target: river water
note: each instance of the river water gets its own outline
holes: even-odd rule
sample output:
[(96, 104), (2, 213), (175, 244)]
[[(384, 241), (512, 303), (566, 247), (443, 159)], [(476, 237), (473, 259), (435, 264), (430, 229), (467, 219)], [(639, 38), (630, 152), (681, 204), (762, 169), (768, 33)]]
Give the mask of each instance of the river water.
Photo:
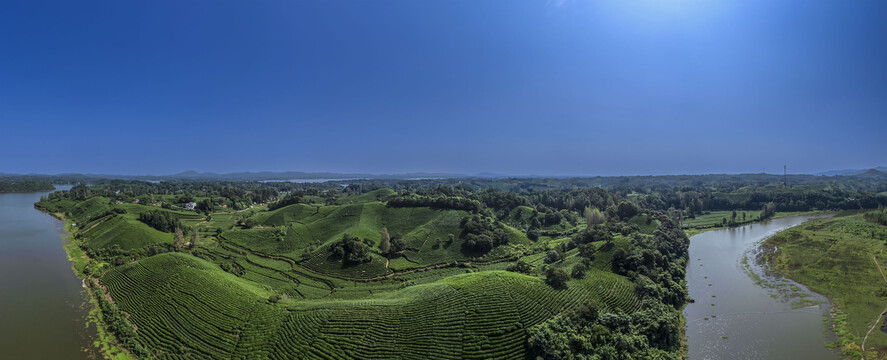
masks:
[(0, 194), (0, 359), (85, 359), (96, 358), (96, 353), (92, 346), (95, 336), (95, 328), (87, 327), (88, 295), (73, 272), (62, 246), (63, 222), (35, 209), (33, 205), (44, 193), (20, 193), (16, 194)]
[(824, 318), (829, 306), (826, 298), (811, 292), (801, 285), (775, 275), (771, 275), (755, 262), (757, 243), (775, 233), (813, 218), (804, 216), (778, 219), (731, 229), (711, 231), (691, 237), (689, 250), (690, 260), (687, 271), (687, 278), (690, 296), (696, 301), (685, 307), (684, 314), (687, 320), (687, 333), (690, 359), (802, 359), (811, 360), (840, 358), (838, 353), (825, 347), (830, 335), (825, 332)]

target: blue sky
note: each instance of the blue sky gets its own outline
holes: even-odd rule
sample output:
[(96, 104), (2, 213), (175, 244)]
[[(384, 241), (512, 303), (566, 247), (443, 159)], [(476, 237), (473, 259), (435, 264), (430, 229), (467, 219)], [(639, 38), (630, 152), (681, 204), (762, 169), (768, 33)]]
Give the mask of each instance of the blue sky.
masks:
[(887, 165), (887, 1), (756, 0), (434, 1), (113, 1), (4, 1), (0, 19), (0, 173), (85, 173), (164, 174), (188, 170), (224, 172), (243, 171), (431, 172), (590, 175), (773, 172), (788, 164), (791, 173)]

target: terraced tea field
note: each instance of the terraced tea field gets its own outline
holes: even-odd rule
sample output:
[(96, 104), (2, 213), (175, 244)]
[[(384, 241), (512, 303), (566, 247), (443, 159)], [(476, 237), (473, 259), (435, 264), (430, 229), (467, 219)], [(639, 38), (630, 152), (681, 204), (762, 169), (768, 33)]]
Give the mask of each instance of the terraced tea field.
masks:
[[(92, 276), (134, 330), (134, 341), (148, 351), (150, 359), (286, 359), (303, 358), (346, 359), (435, 358), (448, 359), (523, 359), (528, 355), (530, 330), (551, 318), (593, 301), (603, 311), (632, 313), (641, 307), (632, 281), (610, 271), (613, 252), (625, 248), (628, 240), (617, 234), (615, 244), (596, 243), (597, 255), (583, 279), (569, 279), (562, 288), (547, 284), (542, 276), (544, 267), (553, 266), (570, 270), (580, 262), (577, 250), (569, 250), (565, 259), (553, 265), (542, 261), (547, 251), (566, 242), (566, 238), (533, 242), (521, 231), (506, 224), (498, 225), (503, 244), (480, 256), (465, 251), (464, 220), (468, 211), (425, 207), (391, 207), (377, 199), (394, 193), (389, 189), (346, 198), (336, 205), (295, 204), (268, 211), (263, 208), (202, 214), (171, 207), (116, 202), (99, 196), (75, 203), (63, 198), (42, 204), (48, 210), (67, 214), (69, 221), (78, 223), (74, 233), (78, 246), (97, 257), (83, 271)], [(182, 242), (196, 237), (198, 246), (176, 245), (175, 234), (156, 229), (141, 221), (140, 214), (149, 211), (180, 221), (185, 227)], [(363, 261), (347, 264), (333, 252), (347, 234), (358, 239), (367, 252)], [(534, 268), (531, 275), (505, 271), (520, 258)], [(395, 253), (382, 250), (383, 230), (403, 248)], [(645, 231), (658, 225), (637, 220)]]
[[(632, 283), (622, 277), (607, 272), (592, 272), (587, 279), (573, 282), (564, 290), (553, 289), (538, 278), (504, 271), (470, 272), (444, 278), (435, 282), (398, 289), (400, 285), (345, 286), (336, 292), (367, 291), (361, 298), (347, 300), (327, 299), (325, 295), (312, 300), (293, 299), (275, 304), (266, 300), (274, 291), (254, 281), (226, 273), (212, 263), (179, 253), (167, 253), (140, 260), (134, 265), (114, 268), (101, 278), (101, 283), (137, 329), (138, 340), (154, 350), (157, 358), (263, 358), (280, 359), (303, 358), (421, 358), (434, 353), (440, 358), (522, 359), (526, 351), (526, 330), (552, 316), (590, 300), (603, 304), (606, 309), (632, 311), (638, 307)], [(317, 286), (299, 282), (295, 289)]]

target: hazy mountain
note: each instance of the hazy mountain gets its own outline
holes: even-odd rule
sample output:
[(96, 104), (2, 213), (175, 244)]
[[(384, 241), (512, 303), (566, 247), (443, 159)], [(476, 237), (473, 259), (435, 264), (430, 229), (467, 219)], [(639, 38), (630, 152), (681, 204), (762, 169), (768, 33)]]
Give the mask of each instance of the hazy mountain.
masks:
[(812, 175), (823, 176), (835, 176), (839, 175), (844, 176), (848, 176), (857, 175), (865, 173), (870, 170), (873, 170), (884, 173), (887, 173), (887, 167), (883, 166), (880, 166), (869, 169), (853, 169), (833, 170), (815, 173)]

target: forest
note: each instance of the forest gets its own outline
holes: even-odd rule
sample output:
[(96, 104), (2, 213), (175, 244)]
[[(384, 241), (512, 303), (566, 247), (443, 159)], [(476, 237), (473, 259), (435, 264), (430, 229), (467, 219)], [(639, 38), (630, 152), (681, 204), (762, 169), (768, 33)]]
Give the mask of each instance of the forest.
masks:
[(20, 181), (10, 180), (5, 180), (0, 177), (0, 193), (13, 193), (36, 192), (50, 191), (56, 189), (51, 183), (44, 181), (24, 180)]

